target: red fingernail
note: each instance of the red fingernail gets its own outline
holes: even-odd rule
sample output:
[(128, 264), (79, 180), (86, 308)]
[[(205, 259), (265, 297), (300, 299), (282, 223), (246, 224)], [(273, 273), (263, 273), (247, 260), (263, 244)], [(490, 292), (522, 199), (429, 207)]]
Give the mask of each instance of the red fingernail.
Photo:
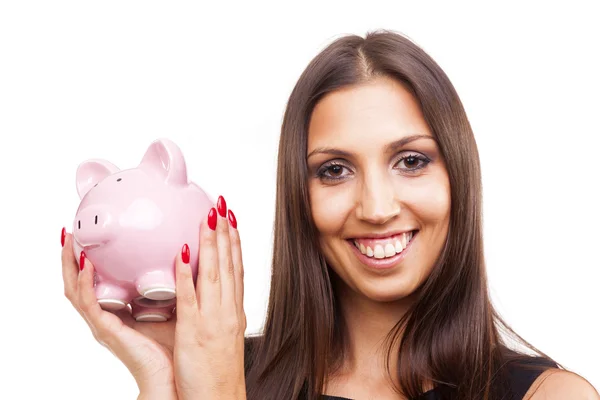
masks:
[(209, 211), (208, 218), (208, 225), (210, 229), (214, 231), (216, 228), (217, 220), (217, 216), (215, 208), (214, 207)]
[(182, 260), (185, 264), (189, 264), (190, 258), (190, 250), (188, 245), (186, 244), (185, 243), (182, 249)]
[(225, 200), (223, 197), (224, 196), (219, 196), (217, 203), (217, 208), (220, 216), (224, 217), (226, 216), (227, 208)]
[(66, 235), (66, 228), (64, 227), (62, 228), (61, 237), (61, 247), (65, 247), (64, 246)]
[(228, 210), (228, 218), (232, 227), (237, 229), (237, 222), (236, 218), (234, 214), (231, 210)]
[(80, 258), (80, 270), (83, 270), (84, 268), (86, 256), (84, 252), (85, 251), (81, 251)]

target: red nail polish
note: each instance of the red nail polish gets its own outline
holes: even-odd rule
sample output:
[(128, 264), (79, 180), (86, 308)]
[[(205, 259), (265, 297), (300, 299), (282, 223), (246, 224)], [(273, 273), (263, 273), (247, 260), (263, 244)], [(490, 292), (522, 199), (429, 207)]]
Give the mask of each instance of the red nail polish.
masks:
[(66, 235), (66, 228), (64, 227), (62, 228), (61, 237), (61, 247), (65, 247), (64, 246)]
[(214, 231), (216, 228), (217, 220), (217, 216), (215, 208), (214, 207), (209, 211), (208, 218), (208, 225), (210, 229)]
[(83, 270), (84, 268), (86, 256), (84, 252), (85, 251), (81, 251), (80, 258), (80, 270)]
[(189, 264), (190, 258), (190, 250), (188, 245), (186, 244), (185, 243), (182, 249), (182, 260), (185, 264)]
[(226, 216), (227, 208), (225, 200), (223, 197), (224, 196), (219, 196), (217, 203), (217, 208), (220, 216), (224, 217)]
[(228, 218), (232, 227), (237, 229), (237, 221), (235, 216), (233, 212), (232, 212), (230, 208), (228, 211)]

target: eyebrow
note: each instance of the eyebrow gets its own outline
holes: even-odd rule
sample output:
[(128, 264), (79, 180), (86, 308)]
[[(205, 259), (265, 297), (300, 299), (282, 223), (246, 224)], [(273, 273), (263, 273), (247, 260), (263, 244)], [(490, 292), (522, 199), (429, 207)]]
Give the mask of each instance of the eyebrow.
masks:
[[(385, 146), (385, 152), (388, 153), (392, 152), (399, 148), (400, 148), (411, 142), (421, 139), (429, 139), (433, 140), (437, 142), (433, 136), (427, 135), (418, 134), (404, 137), (396, 141), (390, 143)], [(319, 154), (327, 154), (339, 156), (344, 157), (350, 157), (352, 154), (349, 152), (339, 149), (327, 147), (322, 147), (314, 150), (308, 154), (307, 159), (314, 155)]]

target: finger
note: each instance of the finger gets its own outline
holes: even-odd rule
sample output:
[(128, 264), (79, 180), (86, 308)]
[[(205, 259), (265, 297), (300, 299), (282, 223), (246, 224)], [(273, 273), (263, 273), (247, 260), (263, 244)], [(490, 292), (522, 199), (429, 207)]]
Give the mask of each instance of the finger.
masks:
[(194, 285), (192, 272), (189, 264), (190, 258), (190, 250), (188, 245), (186, 243), (176, 257), (176, 313), (182, 323), (192, 322), (196, 315), (198, 310), (198, 304), (195, 286)]
[(235, 298), (237, 309), (239, 314), (242, 315), (243, 311), (244, 281), (243, 283), (244, 272), (241, 244), (239, 233), (237, 229), (237, 219), (231, 209), (228, 212), (228, 217), (230, 224), (230, 230), (229, 228), (231, 247), (231, 251), (234, 269), (235, 293)]
[(77, 304), (82, 314), (94, 332), (98, 341), (112, 348), (116, 344), (114, 340), (116, 338), (115, 334), (121, 330), (123, 324), (119, 318), (112, 314), (101, 309), (95, 293), (93, 278), (94, 269), (93, 265), (85, 256), (81, 256), (80, 263), (83, 267), (78, 276), (78, 291)]
[(200, 310), (207, 313), (213, 313), (217, 311), (220, 303), (220, 277), (218, 263), (217, 239), (216, 226), (217, 214), (215, 208), (211, 208), (207, 218), (203, 220), (200, 229), (198, 280), (196, 287)]
[(64, 246), (63, 246), (61, 255), (62, 265), (62, 271), (64, 287), (64, 295), (74, 306), (77, 301), (76, 297), (77, 293), (77, 286), (79, 271), (76, 259), (73, 253), (72, 242), (72, 235), (65, 233)]
[(235, 295), (234, 266), (232, 258), (230, 237), (229, 230), (229, 223), (227, 219), (227, 208), (226, 203), (223, 197), (220, 195), (217, 203), (219, 214), (217, 224), (217, 242), (219, 265), (221, 288), (221, 300), (220, 298), (221, 308), (226, 312), (233, 313), (237, 312), (236, 308)]

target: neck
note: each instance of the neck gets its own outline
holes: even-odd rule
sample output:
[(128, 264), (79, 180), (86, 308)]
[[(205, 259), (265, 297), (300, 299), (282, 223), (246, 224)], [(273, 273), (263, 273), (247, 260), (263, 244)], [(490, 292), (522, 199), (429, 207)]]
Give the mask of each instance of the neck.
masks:
[[(386, 364), (389, 346), (388, 335), (401, 318), (405, 315), (413, 301), (413, 297), (391, 302), (378, 302), (356, 293), (342, 283), (337, 289), (337, 296), (346, 326), (345, 338), (348, 346), (340, 372), (341, 375), (358, 375), (375, 379), (388, 379)], [(400, 340), (396, 340), (392, 344), (389, 360), (390, 372), (395, 377)]]

